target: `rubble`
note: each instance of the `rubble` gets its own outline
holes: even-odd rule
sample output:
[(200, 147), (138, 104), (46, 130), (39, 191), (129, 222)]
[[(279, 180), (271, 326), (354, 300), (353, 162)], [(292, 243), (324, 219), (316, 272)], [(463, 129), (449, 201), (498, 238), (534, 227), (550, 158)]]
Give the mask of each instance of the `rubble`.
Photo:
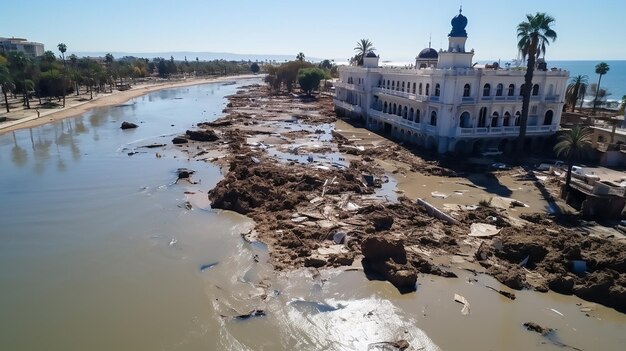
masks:
[[(621, 311), (626, 311), (626, 244), (583, 234), (576, 230), (580, 220), (574, 215), (556, 217), (545, 214), (521, 214), (514, 220), (508, 216), (509, 207), (523, 204), (497, 199), (505, 206), (496, 207), (487, 202), (457, 210), (453, 218), (448, 214), (434, 218), (434, 212), (401, 195), (391, 199), (378, 193), (385, 179), (385, 171), (377, 164), (380, 159), (402, 162), (413, 172), (451, 177), (459, 176), (459, 172), (446, 166), (455, 160), (427, 160), (417, 156), (407, 147), (387, 140), (374, 147), (363, 147), (355, 143), (353, 138), (331, 129), (326, 133), (321, 126), (335, 121), (331, 97), (323, 96), (309, 100), (286, 94), (271, 95), (264, 86), (249, 86), (232, 95), (224, 117), (212, 122), (198, 124), (200, 134), (187, 133), (187, 140), (193, 135), (209, 135), (207, 147), (225, 154), (211, 159), (223, 169), (224, 177), (209, 194), (213, 208), (231, 210), (251, 217), (255, 222), (255, 233), (270, 249), (270, 261), (278, 271), (304, 267), (325, 268), (362, 263), (367, 274), (388, 280), (402, 291), (412, 291), (419, 273), (455, 277), (446, 267), (434, 263), (437, 256), (452, 256), (462, 252), (482, 266), (499, 281), (513, 289), (552, 290), (611, 306)], [(469, 237), (470, 227), (476, 223), (488, 224), (489, 236)], [(193, 142), (179, 146), (191, 156), (199, 154)], [(586, 270), (574, 269), (578, 261), (585, 261)], [(514, 294), (493, 289), (506, 297), (513, 299)]]

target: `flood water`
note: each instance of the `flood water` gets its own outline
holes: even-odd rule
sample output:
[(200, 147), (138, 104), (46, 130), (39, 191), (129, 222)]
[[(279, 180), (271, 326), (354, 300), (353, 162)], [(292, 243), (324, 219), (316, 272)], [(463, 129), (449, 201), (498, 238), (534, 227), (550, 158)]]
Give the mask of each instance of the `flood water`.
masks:
[[(245, 243), (240, 237), (253, 223), (238, 214), (210, 210), (205, 195), (221, 178), (220, 169), (208, 163), (187, 161), (183, 154), (165, 148), (147, 149), (141, 145), (167, 142), (199, 121), (217, 119), (226, 103), (224, 96), (234, 93), (244, 80), (235, 85), (210, 84), (161, 91), (131, 100), (123, 105), (93, 110), (79, 117), (27, 130), (0, 135), (0, 350), (355, 350), (384, 350), (386, 341), (407, 340), (414, 350), (561, 350), (558, 341), (581, 349), (622, 350), (625, 343), (626, 316), (599, 305), (588, 312), (581, 312), (578, 298), (548, 293), (518, 292), (514, 302), (487, 289), (485, 285), (502, 288), (495, 280), (483, 275), (475, 276), (456, 267), (467, 266), (461, 259), (450, 264), (460, 278), (450, 279), (421, 275), (417, 292), (401, 295), (388, 282), (368, 281), (356, 265), (355, 270), (301, 271), (276, 274), (266, 262), (268, 253), (262, 245)], [(530, 321), (557, 329), (558, 343), (524, 330), (521, 323)], [(183, 167), (195, 170), (194, 183), (176, 182), (176, 169)], [(461, 305), (453, 301), (454, 292), (465, 296), (471, 304), (470, 315), (461, 315)], [(137, 122), (140, 128), (124, 131), (118, 128), (122, 121)], [(264, 315), (235, 318), (260, 309)]]

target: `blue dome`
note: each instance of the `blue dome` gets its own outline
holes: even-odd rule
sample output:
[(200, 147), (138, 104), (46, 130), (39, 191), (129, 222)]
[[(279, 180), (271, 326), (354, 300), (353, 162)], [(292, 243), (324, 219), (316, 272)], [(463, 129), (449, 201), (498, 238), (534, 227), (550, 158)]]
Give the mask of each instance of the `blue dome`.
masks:
[(366, 55), (365, 57), (369, 57), (369, 58), (373, 57), (377, 57), (377, 56), (373, 51), (369, 51)]
[(429, 48), (425, 48), (419, 53), (417, 58), (420, 59), (437, 59), (438, 57), (438, 53), (435, 49)]
[(467, 37), (467, 33), (465, 29), (467, 25), (468, 21), (466, 17), (462, 15), (462, 10), (460, 10), (458, 15), (454, 17), (451, 21), (452, 29), (449, 35), (451, 37)]

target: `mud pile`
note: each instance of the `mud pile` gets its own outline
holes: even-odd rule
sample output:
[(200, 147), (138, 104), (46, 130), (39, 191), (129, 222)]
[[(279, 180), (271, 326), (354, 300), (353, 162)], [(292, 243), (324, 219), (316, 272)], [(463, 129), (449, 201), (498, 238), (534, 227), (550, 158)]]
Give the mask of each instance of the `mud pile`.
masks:
[(572, 230), (558, 226), (541, 218), (543, 216), (528, 216), (537, 221), (522, 228), (506, 227), (502, 229), (500, 236), (481, 246), (476, 255), (481, 265), (488, 268), (488, 272), (501, 282), (514, 289), (532, 288), (541, 292), (550, 289), (563, 294), (573, 294), (583, 299), (613, 307), (622, 312), (626, 312), (626, 245), (617, 241), (580, 234)]

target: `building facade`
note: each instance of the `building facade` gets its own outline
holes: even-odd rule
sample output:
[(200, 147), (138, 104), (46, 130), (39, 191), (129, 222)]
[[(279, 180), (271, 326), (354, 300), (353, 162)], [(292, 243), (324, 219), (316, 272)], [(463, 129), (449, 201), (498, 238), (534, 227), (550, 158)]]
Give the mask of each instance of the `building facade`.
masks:
[(0, 37), (0, 53), (5, 55), (12, 51), (23, 52), (27, 56), (32, 58), (44, 55), (44, 45), (40, 43), (30, 42), (25, 39), (21, 38), (4, 38)]
[[(363, 66), (345, 66), (339, 68), (339, 80), (335, 85), (335, 108), (339, 114), (362, 117), (369, 128), (401, 140), (436, 150), (440, 153), (454, 152), (464, 154), (477, 153), (488, 148), (496, 147), (503, 151), (510, 151), (519, 131), (525, 70), (489, 66), (479, 67), (471, 63), (475, 51), (465, 51), (467, 18), (460, 13), (452, 19), (448, 50), (437, 51), (429, 47), (421, 51), (416, 60), (415, 68), (404, 69), (378, 67), (379, 57), (372, 52), (368, 53), (364, 59)], [(527, 149), (540, 149), (547, 139), (557, 131), (559, 126), (568, 76), (568, 71), (556, 69), (547, 70), (544, 65), (539, 64), (534, 73), (525, 144)]]

